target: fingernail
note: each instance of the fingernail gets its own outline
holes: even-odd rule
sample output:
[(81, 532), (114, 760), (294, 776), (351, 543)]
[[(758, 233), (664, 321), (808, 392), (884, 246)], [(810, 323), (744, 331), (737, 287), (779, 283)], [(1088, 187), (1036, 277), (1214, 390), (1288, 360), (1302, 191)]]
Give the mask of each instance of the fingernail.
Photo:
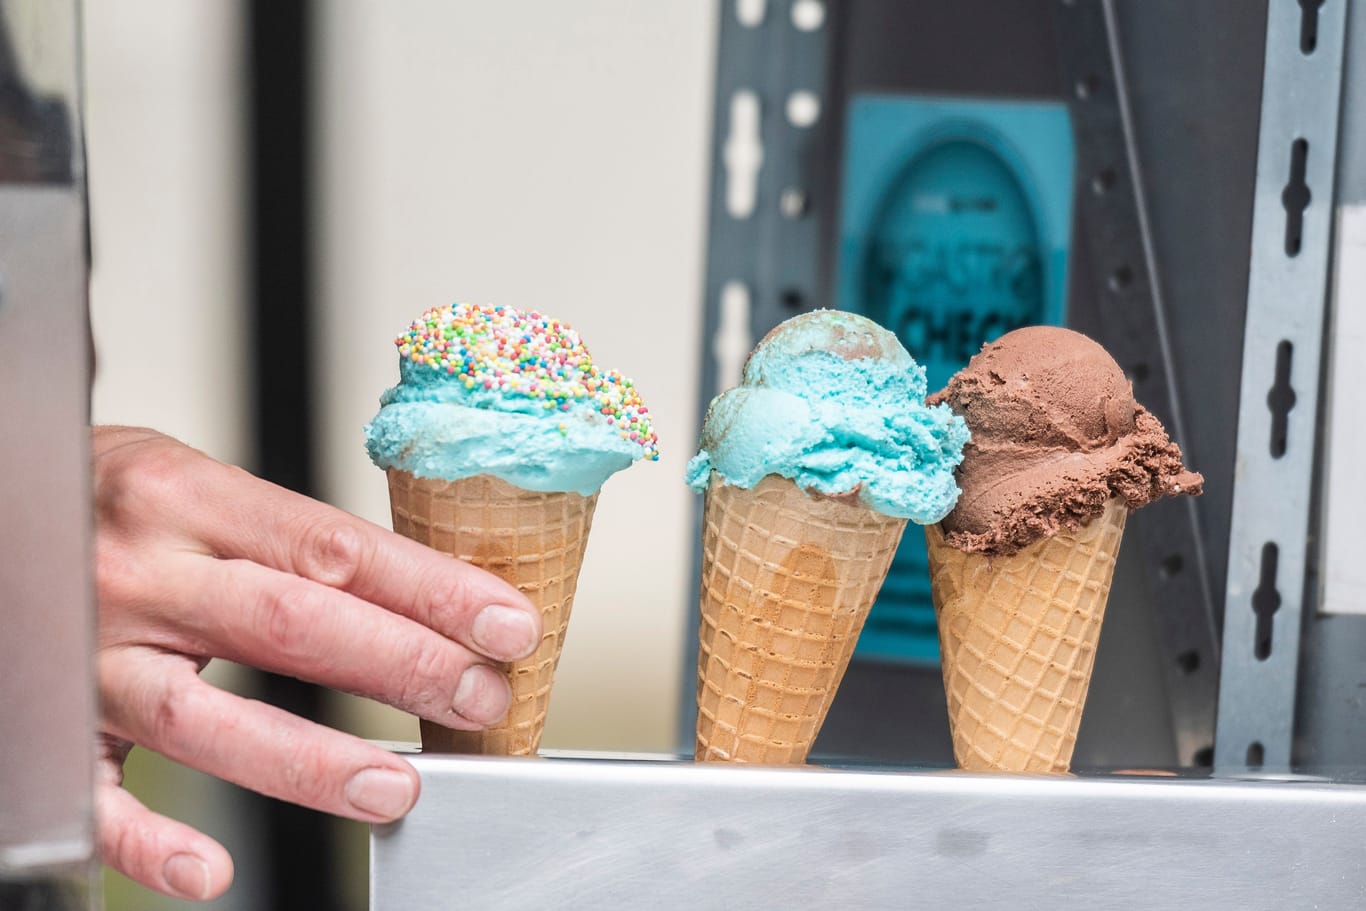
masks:
[(511, 699), (510, 688), (503, 674), (488, 665), (472, 665), (460, 677), (452, 702), (453, 710), (468, 720), (486, 724), (492, 724), (502, 719), (507, 712)]
[(345, 798), (352, 807), (362, 812), (387, 819), (395, 819), (405, 814), (415, 801), (415, 789), (411, 777), (399, 771), (380, 768), (367, 768), (354, 775), (348, 782), (345, 789)]
[(202, 901), (208, 897), (210, 873), (208, 863), (193, 854), (181, 853), (172, 856), (163, 864), (163, 877), (172, 890), (185, 897)]
[(470, 633), (474, 642), (487, 656), (503, 660), (515, 660), (529, 655), (538, 645), (538, 634), (532, 616), (525, 611), (501, 605), (491, 605), (482, 609), (473, 620)]

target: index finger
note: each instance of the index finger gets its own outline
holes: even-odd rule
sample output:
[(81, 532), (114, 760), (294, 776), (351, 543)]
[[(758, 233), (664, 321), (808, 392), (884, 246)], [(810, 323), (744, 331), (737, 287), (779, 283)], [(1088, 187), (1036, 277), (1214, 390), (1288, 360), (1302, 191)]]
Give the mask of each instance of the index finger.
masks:
[(541, 639), (541, 616), (526, 597), (513, 586), (493, 574), (328, 505), (254, 477), (243, 470), (228, 467), (224, 483), (208, 486), (203, 494), (213, 501), (208, 509), (190, 511), (188, 531), (220, 556), (246, 559), (341, 590), (416, 621), (486, 656), (512, 661), (532, 653)]

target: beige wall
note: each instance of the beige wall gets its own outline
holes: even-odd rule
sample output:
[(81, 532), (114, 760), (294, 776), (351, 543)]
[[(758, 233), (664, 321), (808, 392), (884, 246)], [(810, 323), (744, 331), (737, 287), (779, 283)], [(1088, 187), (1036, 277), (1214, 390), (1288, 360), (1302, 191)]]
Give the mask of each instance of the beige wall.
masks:
[[(229, 462), (243, 463), (249, 452), (245, 406), (245, 329), (240, 320), (243, 296), (243, 86), (240, 5), (232, 0), (121, 0), (117, 3), (83, 2), (85, 109), (92, 242), (91, 313), (97, 356), (91, 415), (97, 423), (131, 423), (156, 427)], [(238, 880), (227, 896), (204, 907), (236, 911), (259, 907), (266, 860), (257, 853), (233, 787), (137, 749), (127, 763), (127, 786), (150, 807), (204, 829), (229, 847), (238, 861)], [(157, 911), (189, 907), (107, 872), (105, 901), (109, 911)], [(236, 689), (235, 667), (216, 662), (206, 674), (216, 683)]]
[[(599, 362), (633, 376), (657, 421), (663, 456), (656, 464), (640, 464), (608, 481), (601, 497), (544, 742), (548, 747), (658, 749), (674, 746), (688, 580), (691, 494), (682, 483), (683, 466), (693, 451), (715, 4), (602, 0), (568, 3), (409, 2), (350, 1), (321, 4), (318, 241), (322, 311), (319, 374), (326, 497), (374, 521), (388, 524), (384, 478), (366, 459), (361, 428), (377, 409), (377, 395), (398, 376), (391, 339), (426, 308), (464, 299), (541, 309), (577, 326)], [(408, 725), (376, 722), (373, 731), (412, 736)]]
[(93, 257), (91, 305), (97, 357), (92, 414), (98, 423), (140, 423), (168, 432), (222, 459), (239, 463), (247, 457), (244, 328), (239, 317), (244, 292), (242, 234), (244, 167), (241, 133), (243, 111), (239, 6), (230, 0), (188, 3), (177, 0), (121, 0), (117, 3), (89, 2), (84, 5), (87, 134)]

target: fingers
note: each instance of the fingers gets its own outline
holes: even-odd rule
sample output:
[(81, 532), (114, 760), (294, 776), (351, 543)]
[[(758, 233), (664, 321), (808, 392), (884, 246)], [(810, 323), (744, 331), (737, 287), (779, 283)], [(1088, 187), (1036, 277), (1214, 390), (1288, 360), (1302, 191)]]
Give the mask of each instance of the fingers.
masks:
[(232, 882), (233, 864), (228, 852), (214, 840), (185, 825), (150, 811), (122, 788), (110, 782), (102, 782), (97, 786), (96, 799), (99, 851), (104, 863), (145, 886), (168, 895), (199, 901), (211, 899), (222, 894)]
[[(405, 815), (417, 799), (420, 783), (417, 773), (399, 757), (359, 739), (304, 720), (279, 709), (218, 690), (200, 679), (185, 662), (131, 648), (101, 657), (100, 673), (107, 728), (114, 734), (214, 776), (267, 795), (332, 814), (370, 822), (388, 822)], [(134, 846), (122, 850), (143, 874), (150, 875), (158, 868), (142, 857), (170, 857), (168, 848), (147, 849)], [(169, 832), (163, 824), (142, 831)]]
[(498, 577), (336, 509), (254, 477), (244, 471), (217, 462), (166, 437), (132, 430), (108, 430), (97, 442), (96, 500), (102, 538), (122, 542), (153, 534), (161, 548), (248, 560), (343, 591), (417, 621), (494, 660), (516, 660), (533, 652), (542, 636), (539, 613), (518, 590)]
[(162, 578), (167, 591), (174, 597), (173, 620), (202, 652), (373, 698), (454, 729), (476, 729), (499, 721), (512, 700), (505, 674), (485, 663), (470, 650), (409, 619), (381, 610), (344, 592), (242, 560), (221, 560), (182, 554), (164, 564)]
[[(326, 505), (250, 479), (266, 487), (258, 516), (240, 515), (197, 531), (221, 553), (244, 558), (341, 590), (415, 620), (487, 656), (500, 660), (516, 660), (532, 653), (541, 639), (540, 614), (516, 588), (487, 572)], [(252, 529), (250, 534), (239, 534), (234, 527)]]

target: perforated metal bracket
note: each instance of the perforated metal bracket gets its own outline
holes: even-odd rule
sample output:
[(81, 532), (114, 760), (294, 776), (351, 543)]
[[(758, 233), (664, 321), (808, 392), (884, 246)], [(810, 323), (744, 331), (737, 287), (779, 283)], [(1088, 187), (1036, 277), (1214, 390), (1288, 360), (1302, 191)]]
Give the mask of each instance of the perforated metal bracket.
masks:
[(1244, 766), (1283, 769), (1291, 764), (1300, 634), (1304, 606), (1322, 340), (1327, 293), (1347, 0), (1272, 0), (1269, 4), (1244, 347), (1216, 741), (1216, 769)]
[(833, 133), (827, 88), (831, 17), (821, 0), (726, 0), (721, 11), (715, 104), (704, 328), (705, 345), (701, 395), (703, 407), (718, 392), (737, 382), (739, 363), (758, 335), (786, 316), (815, 306), (821, 282), (822, 225), (837, 209), (822, 166), (824, 144)]

